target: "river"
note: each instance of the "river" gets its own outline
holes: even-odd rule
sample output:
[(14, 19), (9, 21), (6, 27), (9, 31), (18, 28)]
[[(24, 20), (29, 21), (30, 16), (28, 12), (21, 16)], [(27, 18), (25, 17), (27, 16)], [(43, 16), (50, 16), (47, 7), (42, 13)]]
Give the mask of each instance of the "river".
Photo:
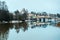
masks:
[(34, 22), (23, 22), (19, 23), (4, 23), (0, 24), (0, 40), (60, 40), (60, 23), (48, 23)]

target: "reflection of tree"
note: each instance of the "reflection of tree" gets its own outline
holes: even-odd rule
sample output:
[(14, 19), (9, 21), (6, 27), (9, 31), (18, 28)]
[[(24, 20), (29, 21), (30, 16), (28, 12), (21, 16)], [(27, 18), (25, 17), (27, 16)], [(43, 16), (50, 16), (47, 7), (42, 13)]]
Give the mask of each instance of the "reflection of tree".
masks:
[[(11, 29), (15, 28), (15, 29), (18, 34), (21, 28), (24, 32), (28, 29), (28, 25), (27, 22), (22, 22), (20, 23), (4, 23), (0, 24), (0, 40), (7, 40), (9, 31), (9, 29)], [(32, 24), (31, 28), (41, 27), (46, 28), (48, 24), (44, 24), (36, 25), (38, 24), (34, 25), (32, 22), (31, 26)], [(57, 26), (60, 26), (60, 23), (58, 23)]]
[(18, 34), (19, 30), (23, 28), (23, 31), (26, 31), (28, 28), (28, 26), (26, 22), (21, 22), (23, 23), (13, 23), (15, 24), (10, 23), (4, 23), (0, 24), (0, 40), (7, 40), (9, 31), (9, 29), (13, 29), (14, 27), (13, 25), (15, 25), (15, 27), (15, 28)]
[(24, 29), (22, 30), (25, 31), (28, 29), (28, 26), (26, 22), (21, 22), (23, 23), (15, 23), (15, 28), (17, 32), (18, 33), (20, 29)]
[(0, 25), (0, 40), (7, 40), (9, 29), (12, 25), (8, 23), (9, 24), (3, 24), (5, 23), (1, 24)]

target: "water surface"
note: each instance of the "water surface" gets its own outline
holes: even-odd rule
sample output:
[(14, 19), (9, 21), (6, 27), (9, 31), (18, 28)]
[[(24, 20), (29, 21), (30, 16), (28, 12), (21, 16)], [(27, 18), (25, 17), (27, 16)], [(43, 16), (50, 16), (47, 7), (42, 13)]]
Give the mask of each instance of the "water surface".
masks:
[(0, 24), (0, 40), (60, 40), (60, 23), (54, 24), (56, 23), (49, 23), (51, 24), (46, 23), (36, 22), (24, 22), (20, 23), (4, 23)]

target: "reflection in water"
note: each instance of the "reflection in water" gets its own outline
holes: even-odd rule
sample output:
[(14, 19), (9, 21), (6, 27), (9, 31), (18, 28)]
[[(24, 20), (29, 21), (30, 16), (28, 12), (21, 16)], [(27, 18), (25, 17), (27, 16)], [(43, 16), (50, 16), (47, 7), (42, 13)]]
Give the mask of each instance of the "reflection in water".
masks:
[(13, 25), (9, 23), (5, 24), (0, 24), (0, 40), (7, 40), (7, 39), (9, 32), (9, 28)]
[[(28, 23), (29, 22), (23, 22), (21, 23), (4, 23), (0, 24), (0, 40), (7, 40), (9, 33), (9, 29), (11, 29), (15, 28), (15, 29), (18, 34), (21, 28), (25, 33), (26, 29), (27, 31), (29, 26)], [(38, 22), (34, 23), (36, 22), (31, 22), (30, 26), (31, 24), (32, 26), (30, 28), (42, 27), (45, 28), (49, 25), (55, 25), (60, 26), (60, 23), (56, 24), (46, 23), (40, 23), (42, 22), (36, 23)]]
[(20, 29), (23, 29), (23, 31), (26, 31), (28, 28), (27, 22), (23, 22), (21, 23), (17, 23), (13, 24), (15, 25), (15, 28), (17, 32), (18, 33)]
[(47, 23), (43, 22), (31, 22), (31, 26), (32, 24), (31, 28), (40, 27), (46, 28), (49, 24), (50, 25), (55, 26), (56, 24), (55, 23), (45, 22)]
[(55, 25), (58, 27), (60, 27), (60, 22)]
[(28, 26), (26, 22), (21, 22), (23, 23), (13, 23), (15, 24), (10, 23), (6, 23), (0, 24), (0, 40), (7, 40), (9, 32), (9, 29), (13, 29), (14, 27), (14, 25), (17, 32), (17, 34), (22, 27), (24, 32), (25, 31), (28, 29)]
[(40, 27), (46, 28), (48, 24), (43, 24), (39, 25), (32, 25), (31, 28)]

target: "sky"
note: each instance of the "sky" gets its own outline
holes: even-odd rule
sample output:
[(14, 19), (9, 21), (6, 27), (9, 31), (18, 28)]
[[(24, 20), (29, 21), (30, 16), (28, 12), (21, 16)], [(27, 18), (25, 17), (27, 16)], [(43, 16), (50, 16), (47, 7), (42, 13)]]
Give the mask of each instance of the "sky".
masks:
[(18, 9), (18, 10), (22, 10), (24, 8), (28, 10), (29, 12), (33, 11), (38, 12), (44, 12), (56, 14), (56, 13), (60, 13), (60, 0), (0, 0), (2, 1), (6, 1), (6, 3), (8, 6), (9, 11), (13, 12)]

